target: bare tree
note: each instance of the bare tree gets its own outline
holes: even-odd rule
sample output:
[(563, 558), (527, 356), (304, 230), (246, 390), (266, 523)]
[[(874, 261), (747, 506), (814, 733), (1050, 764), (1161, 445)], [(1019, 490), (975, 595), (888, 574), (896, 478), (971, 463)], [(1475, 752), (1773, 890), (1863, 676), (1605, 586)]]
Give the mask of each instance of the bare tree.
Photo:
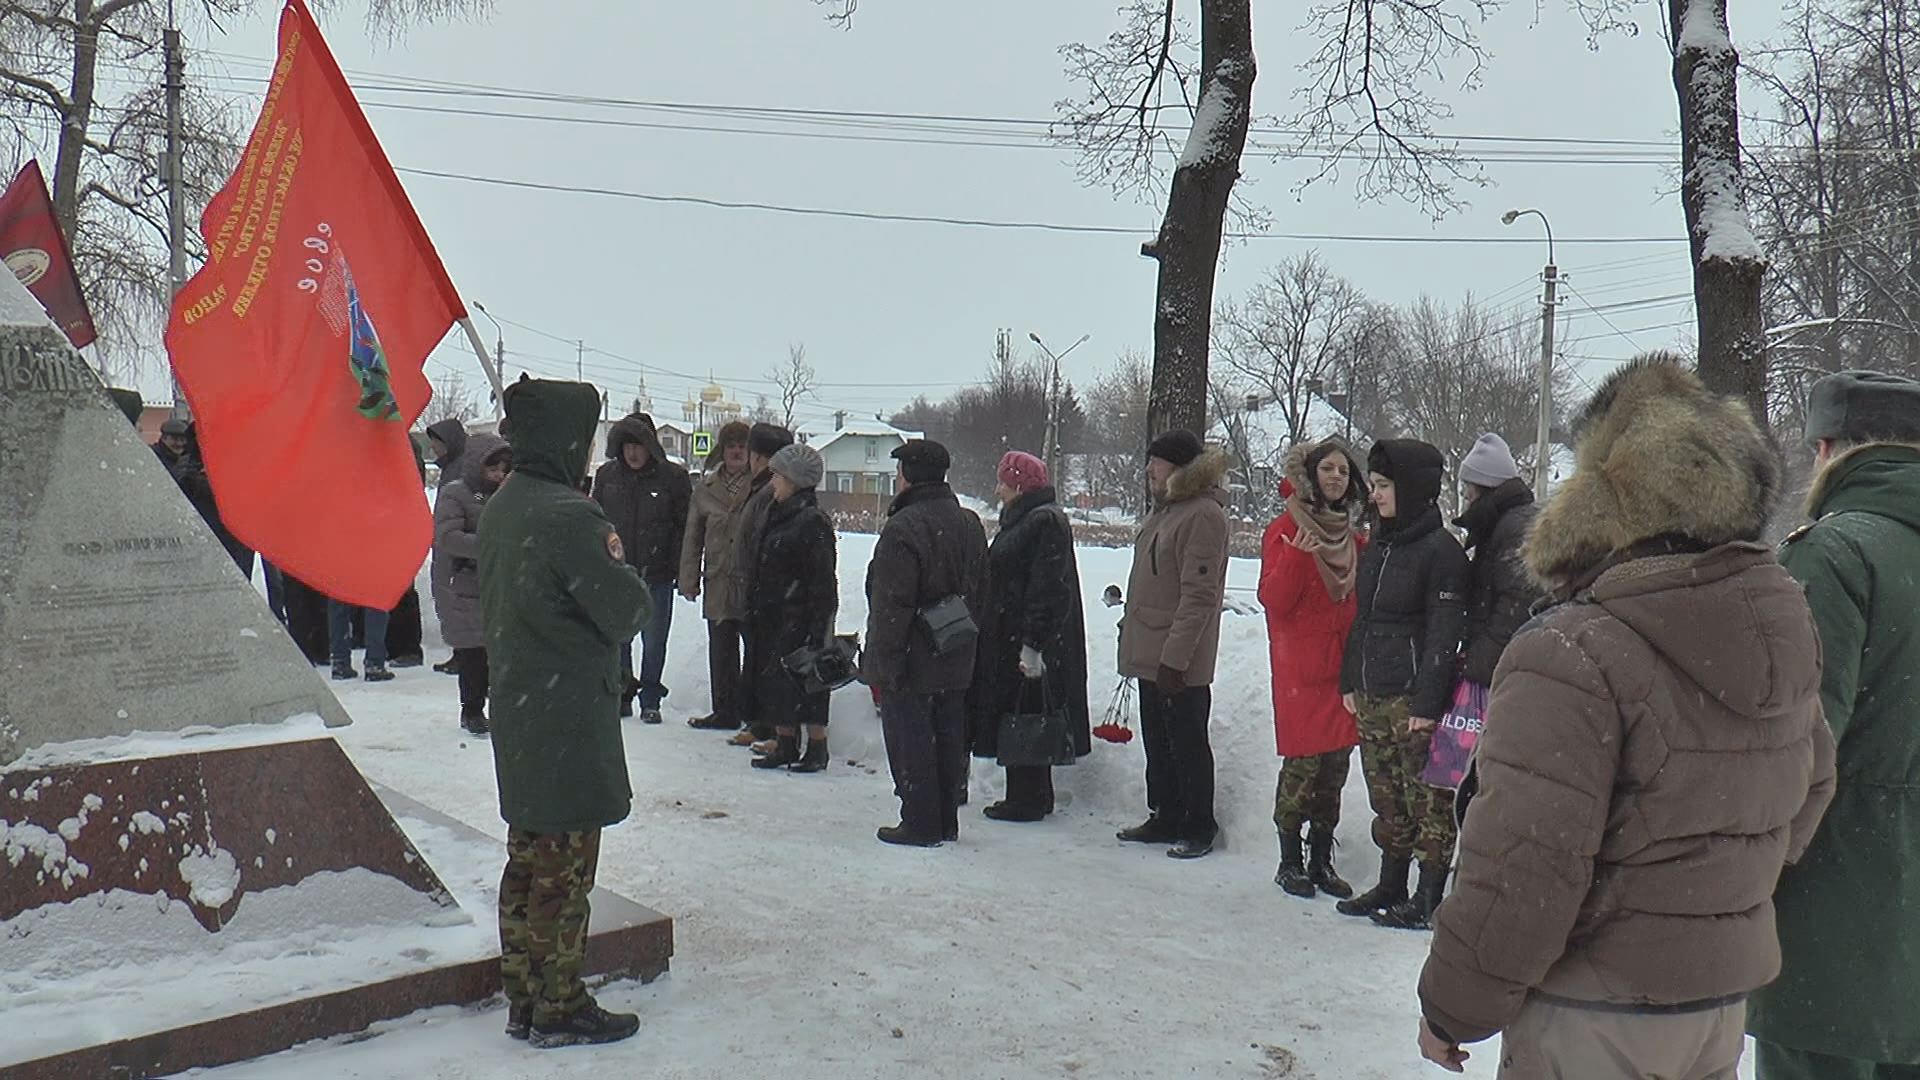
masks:
[(1279, 434), (1290, 443), (1309, 437), (1309, 415), (1316, 400), (1323, 398), (1330, 387), (1351, 385), (1362, 336), (1379, 316), (1357, 287), (1334, 273), (1311, 251), (1277, 265), (1238, 302), (1224, 302), (1215, 320), (1215, 351), (1226, 370), (1216, 373), (1216, 383), (1236, 399), (1257, 396), (1259, 408), (1276, 408), (1282, 422)]
[[(166, 130), (162, 38), (170, 5), (162, 0), (10, 0), (0, 4), (0, 135), (10, 139), (15, 159), (51, 151), (50, 181), (55, 212), (73, 250), (76, 271), (99, 319), (102, 357), (135, 356), (138, 343), (150, 340), (169, 303), (167, 183), (164, 173)], [(238, 139), (237, 118), (195, 80), (200, 66), (189, 57), (183, 101), (184, 163), (181, 180), (192, 222), (229, 174)], [(372, 0), (369, 23), (392, 32), (409, 21), (484, 10), (490, 0)], [(255, 5), (253, 0), (182, 0), (178, 5), (189, 38), (216, 30)], [(190, 258), (204, 258), (197, 235), (188, 236)], [(113, 73), (119, 81), (103, 82), (102, 73)]]
[(797, 406), (803, 400), (813, 395), (817, 387), (817, 372), (807, 361), (805, 344), (791, 344), (789, 348), (789, 355), (785, 365), (777, 365), (769, 369), (766, 377), (775, 384), (782, 425), (791, 430)]
[(1082, 177), (1144, 192), (1157, 192), (1173, 147), (1161, 114), (1174, 109), (1191, 124), (1172, 166), (1162, 227), (1140, 250), (1158, 264), (1150, 428), (1154, 433), (1176, 427), (1204, 430), (1208, 391), (1208, 361), (1217, 266), (1252, 115), (1252, 94), (1257, 72), (1252, 35), (1251, 0), (1199, 0), (1199, 56), (1191, 59), (1192, 37), (1177, 12), (1178, 0), (1133, 0), (1121, 9), (1122, 27), (1099, 46), (1069, 45), (1062, 50), (1069, 74), (1083, 89), (1078, 99), (1060, 102), (1063, 137), (1082, 153)]
[[(1539, 327), (1537, 315), (1530, 310), (1502, 311), (1480, 305), (1470, 295), (1452, 307), (1425, 296), (1398, 314), (1391, 335), (1384, 337), (1392, 427), (1436, 446), (1456, 468), (1482, 433), (1502, 434), (1525, 464), (1535, 460), (1539, 385)], [(1555, 412), (1562, 412), (1572, 385), (1572, 369), (1561, 363), (1555, 367)]]
[(1765, 292), (1770, 330), (1772, 411), (1778, 425), (1792, 431), (1801, 426), (1808, 383), (1834, 371), (1863, 366), (1920, 375), (1920, 165), (1913, 153), (1920, 145), (1920, 43), (1920, 0), (1819, 4), (1803, 0), (1792, 8), (1787, 41), (1761, 53), (1747, 69), (1770, 90), (1777, 112), (1758, 121), (1769, 127), (1774, 150), (1749, 156), (1760, 234), (1771, 262)]
[(430, 426), (443, 420), (452, 419), (464, 423), (474, 420), (480, 415), (481, 405), (478, 395), (466, 382), (465, 377), (456, 372), (451, 372), (441, 378), (432, 380), (432, 397), (421, 418), (421, 426)]
[(1116, 506), (1134, 514), (1144, 510), (1143, 464), (1148, 437), (1148, 413), (1152, 382), (1151, 369), (1147, 358), (1132, 352), (1121, 355), (1111, 369), (1087, 389), (1089, 428), (1084, 451), (1089, 455), (1087, 482), (1090, 496), (1097, 505)]

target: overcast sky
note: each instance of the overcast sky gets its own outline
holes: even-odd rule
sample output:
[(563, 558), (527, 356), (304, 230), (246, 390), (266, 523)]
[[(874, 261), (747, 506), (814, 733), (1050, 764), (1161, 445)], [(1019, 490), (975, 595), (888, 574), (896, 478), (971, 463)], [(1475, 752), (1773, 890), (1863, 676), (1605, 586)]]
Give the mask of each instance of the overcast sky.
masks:
[[(486, 21), (416, 28), (396, 44), (369, 38), (356, 0), (344, 0), (323, 22), (396, 166), (526, 182), (843, 210), (1124, 227), (1137, 234), (1093, 235), (809, 217), (524, 189), (402, 175), (458, 287), (508, 324), (509, 372), (571, 377), (577, 350), (557, 338), (587, 342), (585, 373), (624, 404), (643, 374), (663, 418), (710, 374), (749, 404), (791, 342), (804, 342), (824, 384), (802, 422), (828, 427), (833, 409), (889, 413), (922, 387), (937, 398), (984, 370), (999, 327), (1038, 333), (1057, 349), (1091, 334), (1066, 365), (1072, 379), (1090, 381), (1123, 350), (1150, 350), (1155, 265), (1137, 255), (1161, 209), (1080, 184), (1070, 152), (996, 134), (971, 139), (1029, 146), (963, 146), (676, 130), (634, 124), (824, 131), (888, 139), (953, 138), (899, 127), (831, 128), (658, 109), (576, 107), (483, 96), (376, 91), (372, 86), (443, 82), (670, 103), (1048, 120), (1069, 93), (1057, 48), (1114, 30), (1116, 0), (978, 0), (965, 4), (865, 0), (851, 32), (832, 30), (809, 0), (704, 0), (700, 3), (500, 0)], [(1479, 91), (1456, 94), (1457, 116), (1442, 127), (1452, 134), (1662, 141), (1657, 148), (1546, 147), (1558, 162), (1489, 162), (1490, 187), (1462, 192), (1470, 206), (1437, 224), (1412, 206), (1359, 201), (1346, 183), (1293, 191), (1303, 166), (1249, 155), (1250, 196), (1274, 212), (1273, 232), (1414, 237), (1394, 244), (1260, 238), (1228, 248), (1220, 289), (1237, 294), (1279, 259), (1312, 248), (1375, 298), (1403, 303), (1425, 293), (1530, 304), (1546, 252), (1536, 221), (1502, 228), (1503, 210), (1534, 205), (1549, 213), (1574, 287), (1567, 344), (1589, 384), (1634, 351), (1686, 340), (1690, 305), (1612, 307), (1689, 290), (1684, 244), (1573, 244), (1582, 237), (1682, 237), (1684, 227), (1670, 172), (1655, 164), (1568, 163), (1570, 152), (1608, 158), (1672, 157), (1676, 107), (1655, 4), (1644, 5), (1640, 37), (1607, 39), (1594, 51), (1560, 0), (1513, 4), (1485, 29), (1494, 60)], [(272, 53), (277, 5), (266, 3), (222, 38), (196, 43), (251, 122)], [(1305, 43), (1294, 33), (1294, 4), (1257, 4), (1257, 113), (1286, 112)], [(1748, 49), (1776, 31), (1779, 4), (1735, 3), (1735, 42)], [(591, 117), (618, 122), (599, 126), (399, 110), (374, 104)], [(457, 337), (432, 357), (430, 375), (479, 372)], [(1449, 244), (1445, 237), (1516, 237), (1517, 244)]]

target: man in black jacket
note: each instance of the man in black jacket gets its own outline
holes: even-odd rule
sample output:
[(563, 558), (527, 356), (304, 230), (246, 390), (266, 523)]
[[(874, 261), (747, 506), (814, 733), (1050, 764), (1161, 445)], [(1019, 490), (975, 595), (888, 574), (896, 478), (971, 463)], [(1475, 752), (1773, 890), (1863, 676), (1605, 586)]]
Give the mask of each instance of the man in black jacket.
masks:
[(1534, 493), (1524, 480), (1508, 445), (1500, 435), (1492, 433), (1482, 436), (1460, 466), (1468, 506), (1454, 524), (1466, 533), (1466, 546), (1473, 554), (1464, 639), (1462, 674), (1467, 681), (1490, 687), (1500, 658), (1517, 632), (1530, 620), (1533, 607), (1544, 595), (1527, 573), (1520, 554), (1537, 511)]
[(983, 527), (974, 513), (962, 507), (945, 479), (951, 461), (947, 449), (936, 441), (912, 440), (895, 450), (901, 488), (875, 547), (866, 582), (869, 618), (862, 664), (866, 681), (879, 690), (883, 732), (901, 811), (900, 825), (878, 829), (879, 840), (891, 844), (926, 847), (958, 839), (958, 800), (967, 765), (966, 696), (975, 668), (976, 639), (966, 638), (938, 651), (922, 613), (956, 596), (977, 619), (984, 610), (988, 555)]
[(613, 424), (607, 440), (607, 462), (596, 472), (591, 492), (618, 532), (628, 564), (638, 571), (650, 589), (651, 615), (641, 631), (642, 657), (636, 677), (631, 641), (622, 647), (622, 667), (625, 683), (621, 701), (621, 717), (634, 716), (636, 704), (643, 723), (661, 724), (660, 702), (667, 693), (662, 681), (682, 544), (691, 498), (691, 482), (686, 469), (668, 459), (659, 442), (653, 419), (646, 413), (634, 413)]

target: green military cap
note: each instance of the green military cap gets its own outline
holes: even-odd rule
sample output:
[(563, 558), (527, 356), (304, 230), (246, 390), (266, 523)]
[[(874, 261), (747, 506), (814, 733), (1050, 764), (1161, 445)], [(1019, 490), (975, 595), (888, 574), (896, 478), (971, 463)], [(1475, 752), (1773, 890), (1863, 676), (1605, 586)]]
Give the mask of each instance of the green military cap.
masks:
[(1810, 395), (1805, 435), (1809, 446), (1826, 439), (1852, 443), (1883, 440), (1907, 442), (1920, 440), (1920, 381), (1896, 375), (1869, 371), (1850, 371), (1829, 376), (1816, 383)]

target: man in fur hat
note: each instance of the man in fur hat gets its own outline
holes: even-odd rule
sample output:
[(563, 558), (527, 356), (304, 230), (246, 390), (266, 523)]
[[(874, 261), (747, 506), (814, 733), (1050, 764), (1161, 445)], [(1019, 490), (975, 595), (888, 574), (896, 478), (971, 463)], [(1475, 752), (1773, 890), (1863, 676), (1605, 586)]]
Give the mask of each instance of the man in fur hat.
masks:
[(1828, 376), (1812, 390), (1806, 434), (1820, 470), (1807, 506), (1815, 522), (1789, 539), (1780, 558), (1804, 587), (1824, 646), (1823, 698), (1826, 721), (1838, 743), (1839, 781), (1833, 803), (1803, 860), (1783, 876), (1775, 898), (1783, 960), (1782, 978), (1754, 996), (1747, 1029), (1757, 1038), (1761, 1080), (1889, 1080), (1920, 1075), (1920, 872), (1920, 634), (1915, 633), (1920, 591), (1920, 381), (1870, 371)]
[(1714, 396), (1677, 357), (1655, 354), (1624, 367), (1604, 385), (1578, 421), (1577, 469), (1543, 510), (1524, 550), (1528, 567), (1555, 604), (1515, 636), (1498, 667), (1476, 759), (1478, 791), (1464, 817), (1455, 891), (1438, 909), (1430, 955), (1420, 981), (1422, 1055), (1445, 1068), (1462, 1072), (1466, 1045), (1502, 1034), (1502, 1080), (1573, 1077), (1583, 1080), (1732, 1080), (1744, 1050), (1746, 999), (1781, 972), (1772, 894), (1782, 870), (1803, 853), (1834, 790), (1834, 746), (1820, 712), (1820, 643), (1803, 591), (1760, 540), (1780, 490), (1778, 456), (1741, 401)]
[(1220, 450), (1207, 448), (1193, 432), (1174, 429), (1154, 439), (1149, 449), (1147, 472), (1155, 503), (1136, 540), (1118, 646), (1120, 674), (1138, 680), (1150, 818), (1117, 834), (1125, 842), (1169, 845), (1169, 856), (1194, 860), (1212, 852), (1219, 831), (1214, 813), (1214, 761), (1208, 732), (1226, 574), (1228, 534), (1223, 481), (1228, 460)]

